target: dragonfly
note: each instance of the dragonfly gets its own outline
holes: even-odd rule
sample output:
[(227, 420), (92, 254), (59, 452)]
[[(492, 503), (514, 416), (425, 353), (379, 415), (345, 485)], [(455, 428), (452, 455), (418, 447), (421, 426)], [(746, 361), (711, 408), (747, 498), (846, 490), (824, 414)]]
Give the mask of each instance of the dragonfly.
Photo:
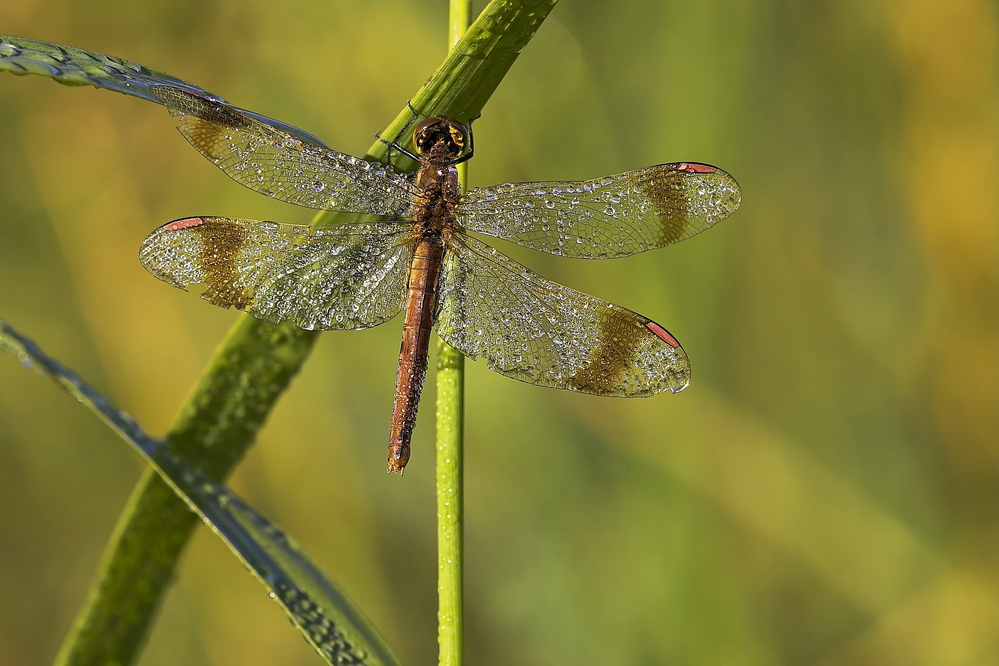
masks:
[[(677, 243), (715, 225), (738, 208), (742, 193), (734, 178), (718, 167), (694, 162), (667, 163), (583, 181), (513, 182), (461, 192), (455, 165), (472, 157), (471, 126), (444, 116), (429, 117), (415, 125), (413, 152), (391, 143), (421, 165), (413, 175), (333, 150), (307, 132), (259, 114), (239, 108), (197, 86), (134, 63), (91, 52), (20, 40), (14, 47), (59, 48), (46, 65), (94, 83), (163, 104), (177, 120), (179, 131), (193, 147), (236, 182), (274, 199), (308, 208), (378, 216), (375, 221), (305, 225), (213, 216), (184, 217), (159, 227), (140, 244), (139, 262), (156, 278), (181, 289), (202, 284), (202, 298), (219, 307), (234, 308), (271, 323), (289, 322), (310, 330), (359, 330), (379, 325), (403, 313), (403, 329), (388, 447), (388, 471), (403, 474), (410, 456), (410, 445), (429, 356), (431, 330), (470, 359), (484, 359), (490, 370), (530, 384), (604, 396), (645, 397), (686, 388), (690, 375), (689, 359), (677, 339), (658, 323), (638, 313), (543, 278), (469, 233), (474, 232), (561, 257), (598, 259), (619, 258)], [(9, 57), (10, 41), (0, 40), (0, 58)]]

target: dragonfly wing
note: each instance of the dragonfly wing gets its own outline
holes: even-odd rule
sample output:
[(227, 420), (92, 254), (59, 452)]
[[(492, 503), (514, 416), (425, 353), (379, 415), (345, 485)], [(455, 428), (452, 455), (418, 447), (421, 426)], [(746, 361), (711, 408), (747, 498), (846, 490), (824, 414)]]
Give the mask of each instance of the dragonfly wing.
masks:
[(436, 325), (440, 337), (471, 358), (485, 358), (489, 368), (506, 376), (537, 385), (609, 396), (649, 396), (668, 389), (674, 392), (684, 389), (689, 382), (689, 362), (678, 342), (661, 326), (634, 312), (542, 278), (491, 247), (469, 236), (455, 233), (445, 255)]
[(736, 210), (741, 202), (741, 191), (735, 179), (721, 169), (697, 163), (676, 163), (660, 165), (586, 181), (508, 183), (470, 191), (464, 196), (458, 209), (458, 220), (466, 229), (511, 241), (520, 245), (555, 255), (580, 258), (609, 258), (626, 256), (676, 243), (709, 228)]
[(67, 85), (95, 85), (164, 105), (179, 118), (180, 130), (197, 149), (237, 182), (279, 200), (312, 208), (405, 217), (409, 207), (413, 188), (405, 177), (383, 166), (331, 150), (315, 137), (295, 127), (253, 112), (237, 108), (222, 98), (176, 77), (121, 58), (68, 46), (0, 35), (0, 71), (47, 76)]
[(153, 86), (152, 93), (178, 117), (179, 130), (197, 150), (237, 182), (253, 190), (282, 201), (311, 208), (397, 217), (407, 217), (416, 190), (408, 178), (383, 165), (351, 156), (305, 140), (278, 127), (259, 116), (189, 90), (172, 86)]
[(238, 308), (258, 318), (275, 323), (290, 321), (305, 329), (328, 330), (362, 329), (375, 326), (395, 316), (403, 308), (407, 277), (414, 246), (410, 223), (396, 222), (320, 226), (293, 225), (222, 217), (197, 217), (178, 220), (158, 228), (141, 243), (139, 262), (154, 276), (174, 286), (184, 289), (198, 283), (208, 286), (201, 297), (218, 306)]

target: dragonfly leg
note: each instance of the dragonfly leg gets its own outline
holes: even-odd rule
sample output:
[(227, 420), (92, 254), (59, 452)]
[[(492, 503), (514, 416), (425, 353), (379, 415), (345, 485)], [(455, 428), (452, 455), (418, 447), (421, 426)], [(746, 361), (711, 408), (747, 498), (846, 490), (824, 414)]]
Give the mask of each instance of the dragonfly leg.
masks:
[(411, 117), (391, 141), (383, 139), (379, 133), (375, 134), (375, 139), (388, 146), (387, 161), (390, 165), (392, 161), (392, 153), (393, 149), (399, 152), (413, 160), (419, 162), (420, 158), (415, 154), (401, 145), (398, 141), (419, 117), (419, 114), (412, 105), (411, 101), (407, 101), (407, 106), (412, 114)]

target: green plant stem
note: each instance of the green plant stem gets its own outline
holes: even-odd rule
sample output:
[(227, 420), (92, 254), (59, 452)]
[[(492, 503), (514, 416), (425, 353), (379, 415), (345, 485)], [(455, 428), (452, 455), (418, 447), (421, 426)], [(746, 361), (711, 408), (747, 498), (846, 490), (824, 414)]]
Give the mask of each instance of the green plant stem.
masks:
[[(464, 662), (463, 602), (463, 560), (464, 554), (463, 521), (464, 502), (463, 489), (464, 401), (464, 356), (441, 339), (438, 346), (437, 381), (437, 445), (436, 480), (438, 547), (438, 637), (440, 666), (461, 666)], [(448, 46), (456, 45), (469, 26), (471, 7), (470, 0), (450, 0)], [(462, 192), (467, 188), (467, 162), (458, 166), (458, 176)]]
[[(129, 500), (106, 550), (97, 581), (70, 634), (65, 639), (54, 663), (59, 666), (133, 663), (143, 643), (163, 591), (172, 578), (175, 564), (198, 518), (151, 467), (146, 469)], [(189, 397), (168, 436), (169, 448), (192, 461), (214, 480), (223, 478), (248, 449), (277, 399), (310, 353), (317, 334), (288, 325), (275, 326), (243, 315), (231, 329)]]
[(438, 602), (438, 627), (439, 663), (443, 666), (460, 666), (463, 662), (464, 645), (463, 631), (463, 410), (464, 356), (441, 340), (438, 345), (437, 380), (437, 462)]
[(468, 29), (471, 22), (471, 0), (450, 0), (449, 5), (449, 19), (448, 42), (448, 49), (453, 48), (459, 41)]

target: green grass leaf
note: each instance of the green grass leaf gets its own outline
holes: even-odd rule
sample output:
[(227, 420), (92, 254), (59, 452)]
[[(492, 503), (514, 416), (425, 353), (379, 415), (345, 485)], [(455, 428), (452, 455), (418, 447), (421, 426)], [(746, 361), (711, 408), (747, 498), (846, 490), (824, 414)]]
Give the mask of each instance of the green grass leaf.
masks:
[(0, 349), (18, 358), (21, 363), (51, 378), (99, 417), (138, 452), (183, 501), (221, 538), (285, 609), (293, 623), (329, 664), (393, 665), (399, 663), (376, 630), (363, 614), (297, 545), (275, 525), (224, 486), (214, 482), (203, 472), (166, 446), (165, 442), (148, 436), (135, 421), (73, 372), (46, 354), (36, 344), (0, 320)]

